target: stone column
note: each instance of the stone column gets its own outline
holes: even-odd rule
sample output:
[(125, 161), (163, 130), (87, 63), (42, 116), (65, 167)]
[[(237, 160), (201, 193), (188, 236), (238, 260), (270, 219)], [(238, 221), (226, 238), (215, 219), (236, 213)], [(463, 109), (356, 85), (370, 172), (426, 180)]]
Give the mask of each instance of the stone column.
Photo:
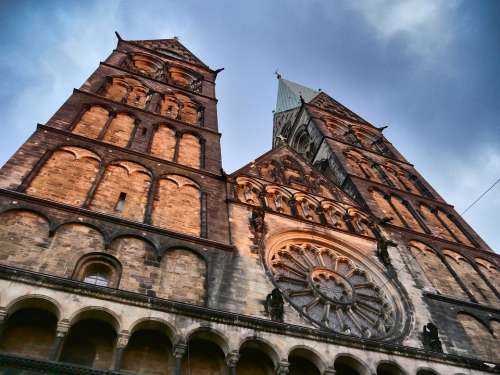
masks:
[(335, 375), (336, 373), (335, 369), (333, 368), (328, 368), (323, 371), (322, 375)]
[(5, 308), (1, 307), (0, 308), (0, 339), (2, 338), (3, 332), (4, 331), (7, 319), (7, 311)]
[(125, 349), (127, 345), (130, 338), (130, 335), (128, 331), (123, 331), (119, 333), (115, 349), (114, 363), (113, 370), (118, 372), (121, 368), (123, 359), (124, 348)]
[(289, 373), (289, 362), (285, 361), (281, 361), (278, 365), (276, 369), (276, 374), (279, 375), (288, 375)]
[(59, 355), (65, 338), (69, 330), (70, 326), (68, 320), (65, 319), (57, 323), (56, 336), (53, 343), (49, 356), (49, 360), (53, 361), (57, 361), (59, 359)]
[(236, 375), (236, 370), (237, 364), (239, 360), (239, 353), (236, 351), (232, 351), (226, 355), (226, 362), (228, 370), (228, 375)]
[(182, 359), (187, 349), (187, 345), (183, 343), (178, 343), (174, 345), (174, 348), (173, 353), (175, 360), (175, 375), (182, 375)]

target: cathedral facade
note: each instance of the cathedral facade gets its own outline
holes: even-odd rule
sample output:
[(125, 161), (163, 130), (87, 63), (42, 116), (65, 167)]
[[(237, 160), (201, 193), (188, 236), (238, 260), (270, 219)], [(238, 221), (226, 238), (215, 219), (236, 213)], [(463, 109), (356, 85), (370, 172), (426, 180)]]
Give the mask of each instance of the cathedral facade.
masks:
[(46, 124), (39, 124), (32, 135), (0, 170), (0, 374), (34, 374), (317, 375), (462, 375), (500, 372), (500, 258), (383, 135), (383, 129), (374, 126), (323, 92), (313, 90), (278, 76), (278, 96), (273, 122), (273, 149), (229, 175), (222, 170), (215, 83), (219, 70), (212, 70), (176, 39), (127, 41), (118, 36), (117, 47), (80, 88), (75, 91)]

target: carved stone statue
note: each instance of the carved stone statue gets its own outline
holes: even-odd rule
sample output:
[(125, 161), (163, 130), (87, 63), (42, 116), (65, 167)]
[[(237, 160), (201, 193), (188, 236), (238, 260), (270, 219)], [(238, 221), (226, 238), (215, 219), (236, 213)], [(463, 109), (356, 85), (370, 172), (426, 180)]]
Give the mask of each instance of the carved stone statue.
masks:
[(426, 350), (442, 353), (443, 351), (441, 342), (439, 338), (438, 330), (437, 326), (432, 323), (427, 323), (423, 328), (423, 334), (422, 339), (423, 345)]
[(270, 316), (271, 320), (281, 322), (283, 322), (284, 307), (283, 309), (284, 303), (280, 290), (276, 288), (266, 297), (265, 308), (266, 313)]
[(383, 264), (387, 266), (391, 265), (391, 261), (389, 252), (388, 251), (388, 247), (391, 246), (397, 246), (397, 244), (390, 240), (388, 240), (383, 236), (382, 235), (377, 238), (377, 255)]

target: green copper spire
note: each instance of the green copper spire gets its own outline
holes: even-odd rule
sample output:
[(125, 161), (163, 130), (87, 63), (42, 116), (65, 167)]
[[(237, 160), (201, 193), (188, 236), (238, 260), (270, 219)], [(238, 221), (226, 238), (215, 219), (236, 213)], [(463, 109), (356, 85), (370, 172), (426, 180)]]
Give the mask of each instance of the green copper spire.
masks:
[(279, 83), (277, 101), (275, 113), (286, 111), (290, 109), (295, 108), (301, 105), (300, 96), (307, 102), (311, 101), (319, 92), (298, 84), (294, 82), (286, 80), (282, 78), (278, 74), (278, 79)]

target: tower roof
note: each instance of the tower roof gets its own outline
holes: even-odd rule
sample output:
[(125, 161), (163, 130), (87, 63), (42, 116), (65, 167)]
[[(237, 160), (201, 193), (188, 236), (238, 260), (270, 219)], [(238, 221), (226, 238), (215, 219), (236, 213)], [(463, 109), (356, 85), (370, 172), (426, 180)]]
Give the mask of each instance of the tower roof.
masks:
[(195, 64), (202, 65), (206, 67), (208, 66), (204, 63), (188, 49), (178, 40), (179, 39), (175, 37), (168, 39), (144, 40), (135, 40), (129, 41), (134, 43), (155, 51), (159, 53)]
[(281, 112), (289, 110), (297, 107), (301, 105), (300, 96), (307, 102), (311, 101), (315, 97), (319, 94), (319, 91), (314, 90), (291, 81), (281, 78), (279, 78), (278, 94), (275, 112)]

